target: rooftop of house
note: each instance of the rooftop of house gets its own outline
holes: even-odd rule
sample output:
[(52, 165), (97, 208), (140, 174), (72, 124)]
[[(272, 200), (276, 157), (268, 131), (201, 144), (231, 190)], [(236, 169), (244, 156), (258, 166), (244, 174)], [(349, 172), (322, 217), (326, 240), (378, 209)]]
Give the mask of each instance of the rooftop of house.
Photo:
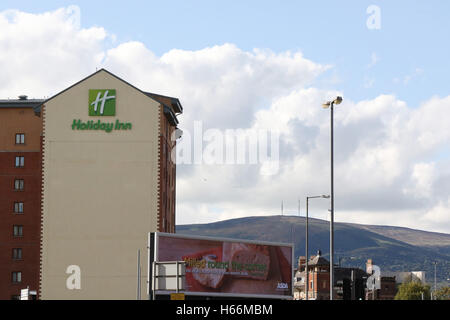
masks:
[(308, 265), (311, 266), (320, 266), (324, 265), (329, 266), (330, 264), (330, 262), (326, 259), (322, 257), (321, 252), (320, 250), (319, 250), (316, 256), (311, 257), (309, 261), (308, 260)]
[(19, 99), (0, 99), (0, 108), (33, 108), (38, 105), (39, 105), (46, 100), (44, 99), (29, 99), (26, 95), (22, 95), (17, 98)]

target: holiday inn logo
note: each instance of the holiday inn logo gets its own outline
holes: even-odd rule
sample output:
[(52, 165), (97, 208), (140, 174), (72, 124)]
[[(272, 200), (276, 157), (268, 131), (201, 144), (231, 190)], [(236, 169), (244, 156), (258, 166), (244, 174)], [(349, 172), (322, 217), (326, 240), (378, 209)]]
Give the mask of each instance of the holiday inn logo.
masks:
[[(89, 89), (89, 103), (88, 108), (89, 112), (89, 116), (116, 116), (116, 89)], [(91, 120), (73, 119), (71, 126), (72, 130), (89, 131), (91, 130), (96, 131), (103, 131), (107, 133), (114, 131), (124, 131), (132, 129), (132, 122), (123, 122), (116, 118), (114, 122), (103, 121), (99, 119)]]
[(89, 89), (89, 116), (115, 116), (116, 112), (116, 89)]

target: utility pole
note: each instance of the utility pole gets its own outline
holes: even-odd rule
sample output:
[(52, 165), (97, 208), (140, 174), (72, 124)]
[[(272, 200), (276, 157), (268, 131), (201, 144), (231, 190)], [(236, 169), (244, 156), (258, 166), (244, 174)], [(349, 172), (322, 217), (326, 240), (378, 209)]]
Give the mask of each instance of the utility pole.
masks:
[(334, 284), (334, 158), (334, 146), (333, 123), (333, 114), (334, 104), (332, 101), (331, 106), (331, 124), (330, 122), (331, 130), (331, 149), (330, 153), (331, 171), (330, 177), (331, 175), (331, 197), (330, 202), (331, 206), (330, 225), (330, 300), (333, 300)]
[(356, 282), (355, 277), (354, 270), (352, 268), (351, 273), (351, 300), (356, 300), (356, 287), (355, 280)]
[(330, 220), (330, 300), (333, 300), (334, 278), (334, 114), (334, 104), (338, 105), (342, 102), (343, 98), (339, 96), (334, 100), (323, 104), (323, 108), (330, 108), (330, 127), (331, 131), (330, 142), (330, 162), (331, 166), (330, 183), (330, 193), (331, 197), (330, 202), (331, 211)]
[(294, 227), (295, 226), (291, 225), (291, 243), (294, 244)]
[(437, 272), (437, 261), (434, 261), (434, 295), (433, 293), (434, 299), (436, 299), (437, 285), (436, 270)]

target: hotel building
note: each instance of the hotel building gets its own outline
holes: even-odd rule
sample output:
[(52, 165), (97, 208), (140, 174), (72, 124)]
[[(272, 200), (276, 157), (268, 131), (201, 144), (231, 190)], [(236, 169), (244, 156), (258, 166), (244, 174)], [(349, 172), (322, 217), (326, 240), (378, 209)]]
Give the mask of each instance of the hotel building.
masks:
[(36, 290), (40, 299), (135, 299), (137, 295), (137, 257), (139, 249), (141, 258), (141, 297), (145, 296), (146, 288), (147, 234), (154, 231), (175, 232), (175, 164), (170, 157), (175, 147), (174, 134), (178, 124), (177, 115), (183, 112), (179, 99), (142, 91), (106, 70), (102, 69), (46, 100), (30, 100), (23, 96), (16, 100), (0, 100), (1, 125), (0, 130), (0, 182), (1, 190), (0, 209), (3, 216), (0, 222), (0, 299), (16, 298), (24, 288)]

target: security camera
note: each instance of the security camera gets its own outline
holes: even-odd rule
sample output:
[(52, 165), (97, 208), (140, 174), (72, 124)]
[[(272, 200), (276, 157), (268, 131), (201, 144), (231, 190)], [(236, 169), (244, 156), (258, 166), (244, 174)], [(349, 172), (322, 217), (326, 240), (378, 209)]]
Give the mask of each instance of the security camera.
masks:
[(175, 133), (175, 139), (177, 140), (181, 138), (183, 134), (183, 131), (181, 130), (182, 129), (176, 128)]

